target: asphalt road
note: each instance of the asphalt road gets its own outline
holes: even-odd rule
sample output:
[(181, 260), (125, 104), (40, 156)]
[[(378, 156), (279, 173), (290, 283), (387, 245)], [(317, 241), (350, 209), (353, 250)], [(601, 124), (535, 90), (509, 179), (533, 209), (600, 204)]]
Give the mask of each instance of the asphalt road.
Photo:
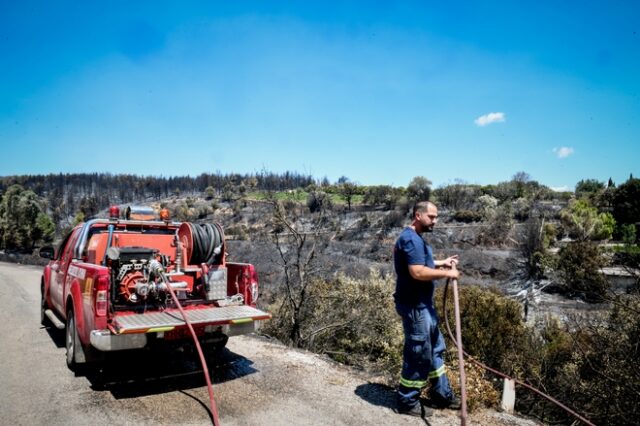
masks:
[[(188, 352), (172, 351), (158, 352), (140, 351), (121, 353), (106, 362), (100, 372), (77, 376), (67, 368), (65, 362), (64, 334), (60, 331), (41, 326), (39, 319), (39, 287), (41, 268), (0, 262), (0, 421), (0, 425), (183, 425), (201, 425), (212, 424), (208, 409), (208, 393), (195, 355)], [(258, 337), (242, 336), (231, 338), (227, 348), (220, 358), (210, 360), (210, 373), (214, 381), (214, 391), (222, 425), (357, 425), (366, 424), (399, 425), (425, 424), (423, 420), (393, 413), (394, 395), (392, 388), (372, 382), (371, 378), (307, 352), (293, 350)], [(533, 424), (491, 412), (480, 412), (474, 424), (519, 425)], [(443, 410), (430, 419), (431, 425), (457, 425), (459, 421), (455, 412)]]

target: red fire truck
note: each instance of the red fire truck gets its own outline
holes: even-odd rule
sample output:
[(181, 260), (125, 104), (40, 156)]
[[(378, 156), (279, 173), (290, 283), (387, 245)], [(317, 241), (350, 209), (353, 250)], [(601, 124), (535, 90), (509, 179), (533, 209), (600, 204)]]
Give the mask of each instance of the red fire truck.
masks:
[(111, 207), (108, 219), (94, 219), (76, 226), (56, 249), (49, 247), (41, 248), (40, 255), (51, 260), (44, 269), (41, 284), (41, 322), (66, 330), (66, 363), (73, 371), (84, 364), (101, 359), (106, 352), (152, 347), (156, 344), (187, 342), (191, 340), (181, 308), (194, 329), (200, 341), (218, 348), (224, 347), (229, 336), (254, 332), (260, 321), (269, 319), (271, 315), (256, 308), (258, 293), (258, 279), (253, 264), (226, 262), (224, 232), (220, 225), (213, 223), (200, 224), (172, 222), (165, 209), (157, 220), (152, 209), (144, 207), (127, 207), (121, 216), (119, 207)]

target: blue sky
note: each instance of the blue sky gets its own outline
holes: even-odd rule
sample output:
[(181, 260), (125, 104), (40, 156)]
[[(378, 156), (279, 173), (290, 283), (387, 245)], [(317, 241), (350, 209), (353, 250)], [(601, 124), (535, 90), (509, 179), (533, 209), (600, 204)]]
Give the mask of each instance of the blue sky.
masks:
[(488, 184), (506, 180), (520, 170), (547, 186), (572, 188), (582, 178), (624, 182), (631, 173), (640, 177), (640, 5), (634, 2), (500, 2), (300, 2), (20, 1), (0, 0), (0, 175), (87, 172), (129, 173), (164, 176), (222, 172), (295, 171), (334, 181), (344, 175), (361, 184), (407, 185), (413, 176), (424, 175), (437, 186), (461, 179), (470, 183)]

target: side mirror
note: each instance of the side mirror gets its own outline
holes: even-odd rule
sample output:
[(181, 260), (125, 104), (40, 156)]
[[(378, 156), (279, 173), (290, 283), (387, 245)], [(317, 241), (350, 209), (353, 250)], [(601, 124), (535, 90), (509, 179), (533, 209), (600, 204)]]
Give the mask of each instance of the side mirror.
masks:
[(40, 248), (39, 253), (40, 257), (48, 259), (53, 259), (55, 254), (55, 250), (54, 247), (50, 246), (47, 246)]

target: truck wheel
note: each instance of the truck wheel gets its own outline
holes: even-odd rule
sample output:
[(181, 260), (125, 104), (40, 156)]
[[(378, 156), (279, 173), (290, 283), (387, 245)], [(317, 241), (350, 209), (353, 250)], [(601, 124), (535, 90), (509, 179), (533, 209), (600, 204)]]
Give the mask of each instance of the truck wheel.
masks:
[(78, 358), (83, 359), (83, 350), (77, 331), (74, 312), (71, 308), (67, 314), (66, 333), (65, 343), (66, 349), (66, 362), (69, 369), (75, 372), (78, 372), (79, 368)]
[(228, 341), (229, 337), (224, 334), (220, 333), (215, 335), (207, 343), (205, 351), (206, 351), (209, 357), (214, 358), (218, 358), (222, 355)]
[(46, 308), (47, 310), (46, 300), (44, 292), (44, 286), (42, 286), (41, 289), (41, 325), (46, 326), (47, 326), (51, 323), (45, 313)]

